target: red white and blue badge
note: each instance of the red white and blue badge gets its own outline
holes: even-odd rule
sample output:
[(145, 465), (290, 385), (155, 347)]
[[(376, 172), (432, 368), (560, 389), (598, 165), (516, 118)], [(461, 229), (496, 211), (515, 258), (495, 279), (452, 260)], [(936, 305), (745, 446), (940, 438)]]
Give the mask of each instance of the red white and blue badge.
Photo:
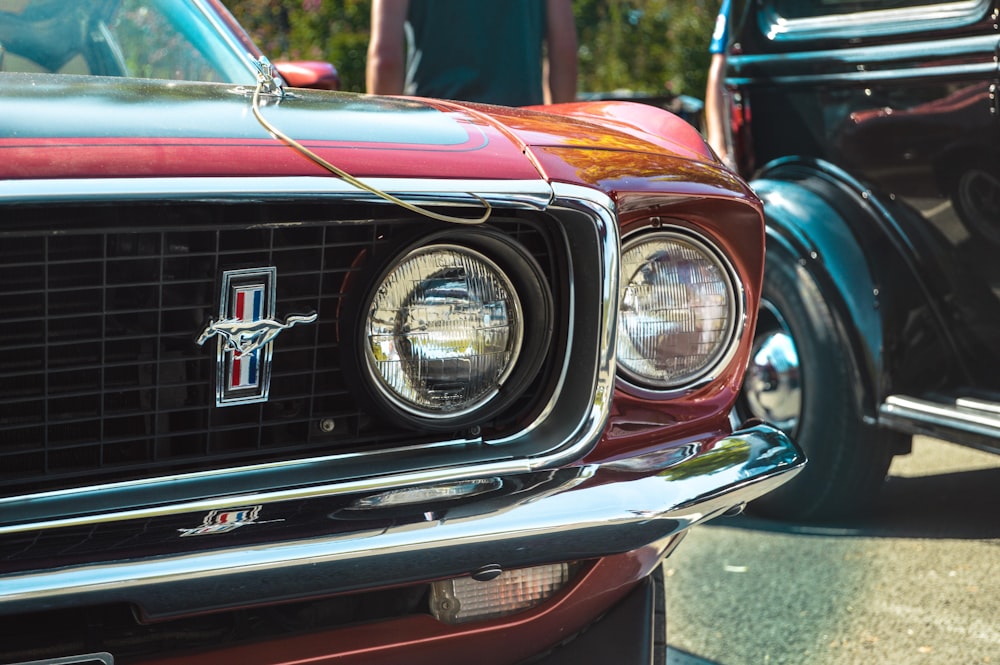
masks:
[(202, 345), (213, 336), (218, 336), (217, 355), (216, 404), (222, 406), (266, 401), (268, 397), (271, 370), (273, 341), (283, 331), (301, 323), (312, 323), (318, 318), (315, 312), (304, 315), (288, 315), (283, 322), (275, 318), (276, 267), (227, 271), (223, 273), (219, 313), (219, 319), (210, 321), (197, 339), (197, 344)]
[(178, 529), (182, 537), (223, 534), (231, 532), (241, 527), (254, 524), (265, 524), (271, 522), (280, 522), (284, 519), (260, 521), (259, 517), (262, 506), (257, 505), (224, 510), (214, 510), (205, 515), (201, 526), (185, 529)]
[[(261, 355), (262, 349), (258, 348), (244, 355), (238, 348), (229, 352), (229, 390), (257, 389), (260, 384)], [(248, 286), (235, 288), (232, 306), (231, 320), (246, 323), (251, 323), (263, 319), (263, 306), (265, 299), (265, 287), (262, 283)]]

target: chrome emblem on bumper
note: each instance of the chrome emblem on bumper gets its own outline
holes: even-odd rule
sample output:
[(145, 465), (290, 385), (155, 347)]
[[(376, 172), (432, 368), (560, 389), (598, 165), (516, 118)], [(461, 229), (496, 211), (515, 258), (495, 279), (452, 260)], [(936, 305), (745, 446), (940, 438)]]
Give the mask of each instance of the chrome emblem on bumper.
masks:
[(224, 271), (223, 276), (218, 320), (211, 320), (196, 340), (201, 346), (212, 337), (218, 335), (216, 390), (216, 406), (224, 406), (266, 401), (268, 397), (273, 341), (282, 331), (300, 323), (312, 323), (318, 318), (316, 313), (287, 316), (283, 322), (275, 318), (275, 295), (276, 267)]
[(263, 506), (255, 505), (227, 510), (213, 510), (204, 517), (202, 525), (194, 528), (178, 529), (182, 537), (206, 535), (212, 535), (230, 532), (244, 526), (255, 524), (265, 524), (271, 522), (281, 522), (285, 519), (259, 521), (258, 517)]

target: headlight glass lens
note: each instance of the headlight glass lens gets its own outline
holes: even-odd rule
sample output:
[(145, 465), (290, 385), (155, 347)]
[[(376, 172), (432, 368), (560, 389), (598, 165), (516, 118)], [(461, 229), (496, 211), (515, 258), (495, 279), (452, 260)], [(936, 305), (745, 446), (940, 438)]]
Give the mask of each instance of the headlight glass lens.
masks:
[(654, 389), (674, 389), (690, 384), (711, 371), (732, 345), (738, 304), (731, 273), (706, 244), (680, 233), (656, 233), (634, 240), (623, 247), (621, 291), (617, 351), (619, 367), (627, 380)]
[(523, 321), (520, 301), (511, 282), (496, 264), (478, 251), (455, 245), (433, 245), (414, 250), (402, 258), (388, 274), (372, 299), (366, 325), (366, 352), (369, 370), (383, 394), (403, 409), (424, 417), (450, 417), (466, 413), (489, 401), (515, 366), (522, 343)]

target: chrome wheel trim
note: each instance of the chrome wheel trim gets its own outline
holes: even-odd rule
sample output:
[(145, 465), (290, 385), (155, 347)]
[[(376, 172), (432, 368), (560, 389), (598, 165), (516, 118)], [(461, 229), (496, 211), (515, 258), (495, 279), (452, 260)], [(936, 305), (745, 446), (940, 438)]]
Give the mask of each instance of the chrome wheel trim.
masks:
[(780, 315), (771, 303), (762, 300), (760, 325), (764, 326), (757, 331), (742, 391), (742, 401), (750, 416), (766, 421), (788, 433), (793, 433), (799, 424), (802, 405), (802, 388), (799, 356), (795, 340)]

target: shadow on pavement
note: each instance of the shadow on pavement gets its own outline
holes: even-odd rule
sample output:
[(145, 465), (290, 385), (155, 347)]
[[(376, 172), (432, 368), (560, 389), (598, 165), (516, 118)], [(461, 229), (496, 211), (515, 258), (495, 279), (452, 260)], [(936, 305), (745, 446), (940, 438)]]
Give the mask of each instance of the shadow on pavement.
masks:
[(717, 663), (703, 659), (683, 651), (668, 646), (667, 653), (667, 665), (717, 665)]
[(890, 476), (877, 500), (872, 505), (869, 513), (849, 520), (811, 524), (780, 522), (754, 517), (751, 512), (737, 517), (716, 519), (706, 523), (706, 527), (719, 526), (794, 534), (855, 537), (928, 538), (955, 539), (1000, 539), (1000, 519), (997, 514), (997, 504), (1000, 499), (1000, 467), (951, 473), (913, 477)]

